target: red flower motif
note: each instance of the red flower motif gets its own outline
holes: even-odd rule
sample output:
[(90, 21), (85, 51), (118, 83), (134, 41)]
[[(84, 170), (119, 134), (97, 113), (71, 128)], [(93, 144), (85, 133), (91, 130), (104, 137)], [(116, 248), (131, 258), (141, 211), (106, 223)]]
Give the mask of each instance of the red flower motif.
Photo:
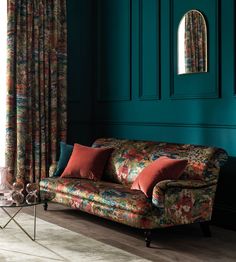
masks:
[(124, 153), (124, 158), (128, 159), (129, 160), (134, 160), (134, 159), (139, 162), (140, 161), (144, 159), (144, 155), (146, 154), (142, 153), (144, 154), (141, 154), (136, 151), (137, 150), (133, 148), (131, 149), (125, 154)]
[(119, 175), (121, 173), (128, 174), (128, 168), (125, 164), (123, 167), (122, 165), (119, 169)]

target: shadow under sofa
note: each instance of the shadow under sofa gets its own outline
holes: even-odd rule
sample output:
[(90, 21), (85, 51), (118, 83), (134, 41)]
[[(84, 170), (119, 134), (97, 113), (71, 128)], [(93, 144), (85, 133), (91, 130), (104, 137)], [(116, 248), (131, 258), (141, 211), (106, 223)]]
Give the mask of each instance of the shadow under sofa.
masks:
[[(211, 147), (187, 144), (179, 144), (159, 142), (127, 140), (123, 140), (112, 138), (100, 138), (95, 141), (92, 146), (97, 148), (106, 147), (113, 147), (114, 150), (108, 160), (103, 173), (102, 180), (98, 181), (86, 179), (80, 179), (56, 177), (51, 177), (57, 167), (53, 164), (50, 169), (50, 177), (44, 179), (40, 181), (40, 189), (55, 193), (55, 197), (52, 201), (59, 203), (117, 222), (145, 230), (145, 236), (146, 246), (150, 246), (152, 229), (194, 223), (200, 223), (204, 235), (209, 236), (210, 234), (208, 223), (211, 219), (213, 205), (220, 168), (227, 161), (227, 154), (223, 149)], [(132, 184), (140, 172), (152, 162), (161, 156), (165, 156), (176, 159), (188, 159), (188, 164), (184, 172), (178, 180), (165, 180), (160, 182), (155, 185), (151, 198), (147, 198), (142, 191), (130, 189)], [(47, 209), (47, 203), (44, 208)]]

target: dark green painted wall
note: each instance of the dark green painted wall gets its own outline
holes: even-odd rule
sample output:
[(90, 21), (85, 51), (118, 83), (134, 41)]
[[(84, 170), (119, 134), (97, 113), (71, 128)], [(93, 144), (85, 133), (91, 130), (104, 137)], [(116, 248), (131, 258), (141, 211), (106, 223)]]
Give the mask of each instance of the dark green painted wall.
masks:
[[(233, 18), (233, 0), (223, 0), (220, 8), (220, 1), (208, 0), (201, 1), (177, 0), (166, 1), (148, 0), (100, 0), (98, 11), (98, 69), (100, 80), (97, 85), (98, 96), (95, 105), (95, 118), (97, 129), (97, 135), (109, 135), (134, 138), (214, 145), (225, 148), (231, 156), (236, 156), (236, 100), (234, 94), (234, 67)], [(194, 8), (201, 10), (206, 17), (209, 36), (209, 73), (186, 75), (176, 75), (176, 42), (178, 22), (186, 11)]]
[(92, 115), (92, 105), (93, 89), (96, 74), (94, 70), (94, 66), (96, 47), (95, 38), (96, 38), (94, 21), (95, 11), (94, 0), (67, 0), (68, 32), (68, 143), (72, 143), (77, 142), (85, 144), (90, 144), (92, 140), (92, 131), (91, 127)]
[[(69, 96), (69, 141), (89, 144), (94, 138), (102, 136), (199, 144), (219, 146), (226, 149), (231, 158), (221, 174), (220, 183), (218, 188), (214, 218), (218, 224), (222, 216), (236, 217), (236, 207), (233, 199), (236, 164), (236, 115), (235, 67), (234, 62), (235, 58), (234, 23), (235, 9), (233, 0), (217, 1), (213, 0), (98, 0), (68, 0), (68, 22), (69, 38), (68, 42), (69, 60), (68, 72)], [(180, 76), (176, 74), (176, 42), (178, 22), (188, 9), (198, 9), (205, 15), (208, 27), (209, 53), (209, 72), (204, 74), (184, 75)]]

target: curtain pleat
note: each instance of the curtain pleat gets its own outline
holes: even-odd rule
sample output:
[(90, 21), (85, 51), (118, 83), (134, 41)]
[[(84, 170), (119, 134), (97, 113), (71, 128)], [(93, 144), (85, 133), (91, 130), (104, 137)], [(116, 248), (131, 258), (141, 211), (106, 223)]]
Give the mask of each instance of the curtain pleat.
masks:
[(6, 164), (12, 176), (12, 180), (27, 182), (38, 182), (48, 174), (49, 164), (56, 162), (58, 143), (66, 140), (67, 118), (67, 35), (66, 12), (66, 0), (8, 0), (8, 45), (7, 108), (6, 158)]

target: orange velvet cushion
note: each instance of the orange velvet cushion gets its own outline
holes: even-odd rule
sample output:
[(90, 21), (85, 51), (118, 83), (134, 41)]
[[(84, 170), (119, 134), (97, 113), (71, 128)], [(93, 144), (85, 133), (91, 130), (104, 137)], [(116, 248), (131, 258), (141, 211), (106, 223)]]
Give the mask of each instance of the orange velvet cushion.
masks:
[(178, 179), (184, 170), (187, 165), (188, 161), (187, 160), (179, 159), (172, 159), (164, 156), (159, 158), (150, 164), (145, 168), (142, 170), (133, 183), (131, 189), (141, 190), (147, 197), (151, 197), (154, 186), (159, 182), (163, 180), (174, 180)]
[(61, 176), (62, 177), (79, 178), (84, 178), (94, 180), (100, 180), (102, 176), (106, 162), (110, 155), (113, 150), (112, 148), (94, 148), (83, 146), (78, 144), (74, 144), (74, 147), (71, 156), (67, 165), (64, 171)]

